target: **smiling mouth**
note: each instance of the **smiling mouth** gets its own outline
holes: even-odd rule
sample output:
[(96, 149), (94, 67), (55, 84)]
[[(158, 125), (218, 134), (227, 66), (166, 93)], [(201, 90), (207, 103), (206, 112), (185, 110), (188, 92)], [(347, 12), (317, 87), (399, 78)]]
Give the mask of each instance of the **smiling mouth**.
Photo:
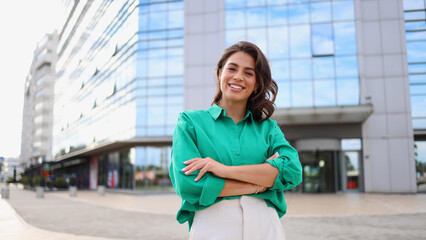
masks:
[(230, 88), (237, 90), (241, 90), (245, 88), (242, 87), (237, 85), (229, 84)]

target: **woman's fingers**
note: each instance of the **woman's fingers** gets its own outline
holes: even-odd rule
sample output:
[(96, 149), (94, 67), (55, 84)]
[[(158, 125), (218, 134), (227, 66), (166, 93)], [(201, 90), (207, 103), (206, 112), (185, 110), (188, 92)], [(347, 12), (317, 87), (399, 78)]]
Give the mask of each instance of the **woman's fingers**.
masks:
[(270, 157), (265, 161), (267, 161), (275, 159), (279, 157), (279, 153), (277, 151), (275, 154)]

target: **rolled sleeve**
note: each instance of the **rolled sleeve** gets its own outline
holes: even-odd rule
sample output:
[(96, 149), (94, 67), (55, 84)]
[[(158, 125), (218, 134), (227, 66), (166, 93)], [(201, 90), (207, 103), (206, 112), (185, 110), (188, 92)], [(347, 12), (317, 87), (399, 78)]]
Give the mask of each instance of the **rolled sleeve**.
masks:
[(285, 138), (280, 128), (275, 123), (274, 129), (271, 133), (271, 146), (270, 151), (271, 155), (276, 152), (278, 152), (280, 157), (266, 162), (270, 164), (278, 169), (279, 173), (273, 185), (270, 190), (282, 191), (291, 189), (295, 187), (302, 182), (302, 168), (299, 159), (297, 151), (291, 146)]
[(185, 166), (184, 162), (190, 159), (200, 157), (199, 151), (197, 147), (196, 138), (196, 134), (189, 118), (183, 113), (179, 117), (178, 122), (173, 137), (172, 155), (170, 169), (169, 173), (175, 190), (180, 197), (189, 203), (204, 206), (212, 205), (217, 199), (225, 184), (225, 180), (214, 176), (207, 172), (199, 181), (195, 182), (194, 180), (200, 171), (198, 170), (188, 175), (184, 174), (182, 170)]

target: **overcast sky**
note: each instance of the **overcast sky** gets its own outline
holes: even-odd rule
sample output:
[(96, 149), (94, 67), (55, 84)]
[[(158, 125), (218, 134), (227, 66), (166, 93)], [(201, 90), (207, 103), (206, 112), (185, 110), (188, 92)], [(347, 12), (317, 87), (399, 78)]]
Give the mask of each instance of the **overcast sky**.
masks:
[(25, 78), (28, 73), (32, 60), (34, 50), (38, 41), (43, 37), (46, 32), (51, 32), (56, 24), (59, 13), (58, 8), (60, 4), (60, 0), (24, 0), (20, 1), (0, 1), (0, 29), (1, 33), (0, 42), (0, 115), (0, 156), (7, 157), (19, 157), (20, 151), (23, 101)]

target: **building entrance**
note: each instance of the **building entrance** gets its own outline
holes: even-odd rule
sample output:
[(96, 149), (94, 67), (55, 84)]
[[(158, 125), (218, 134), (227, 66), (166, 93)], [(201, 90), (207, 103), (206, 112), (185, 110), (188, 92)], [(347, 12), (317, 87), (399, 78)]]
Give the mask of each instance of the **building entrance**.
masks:
[(301, 151), (300, 154), (300, 160), (302, 164), (303, 172), (302, 192), (318, 193), (323, 192), (336, 192), (336, 183), (337, 179), (336, 172), (336, 159), (337, 151)]

